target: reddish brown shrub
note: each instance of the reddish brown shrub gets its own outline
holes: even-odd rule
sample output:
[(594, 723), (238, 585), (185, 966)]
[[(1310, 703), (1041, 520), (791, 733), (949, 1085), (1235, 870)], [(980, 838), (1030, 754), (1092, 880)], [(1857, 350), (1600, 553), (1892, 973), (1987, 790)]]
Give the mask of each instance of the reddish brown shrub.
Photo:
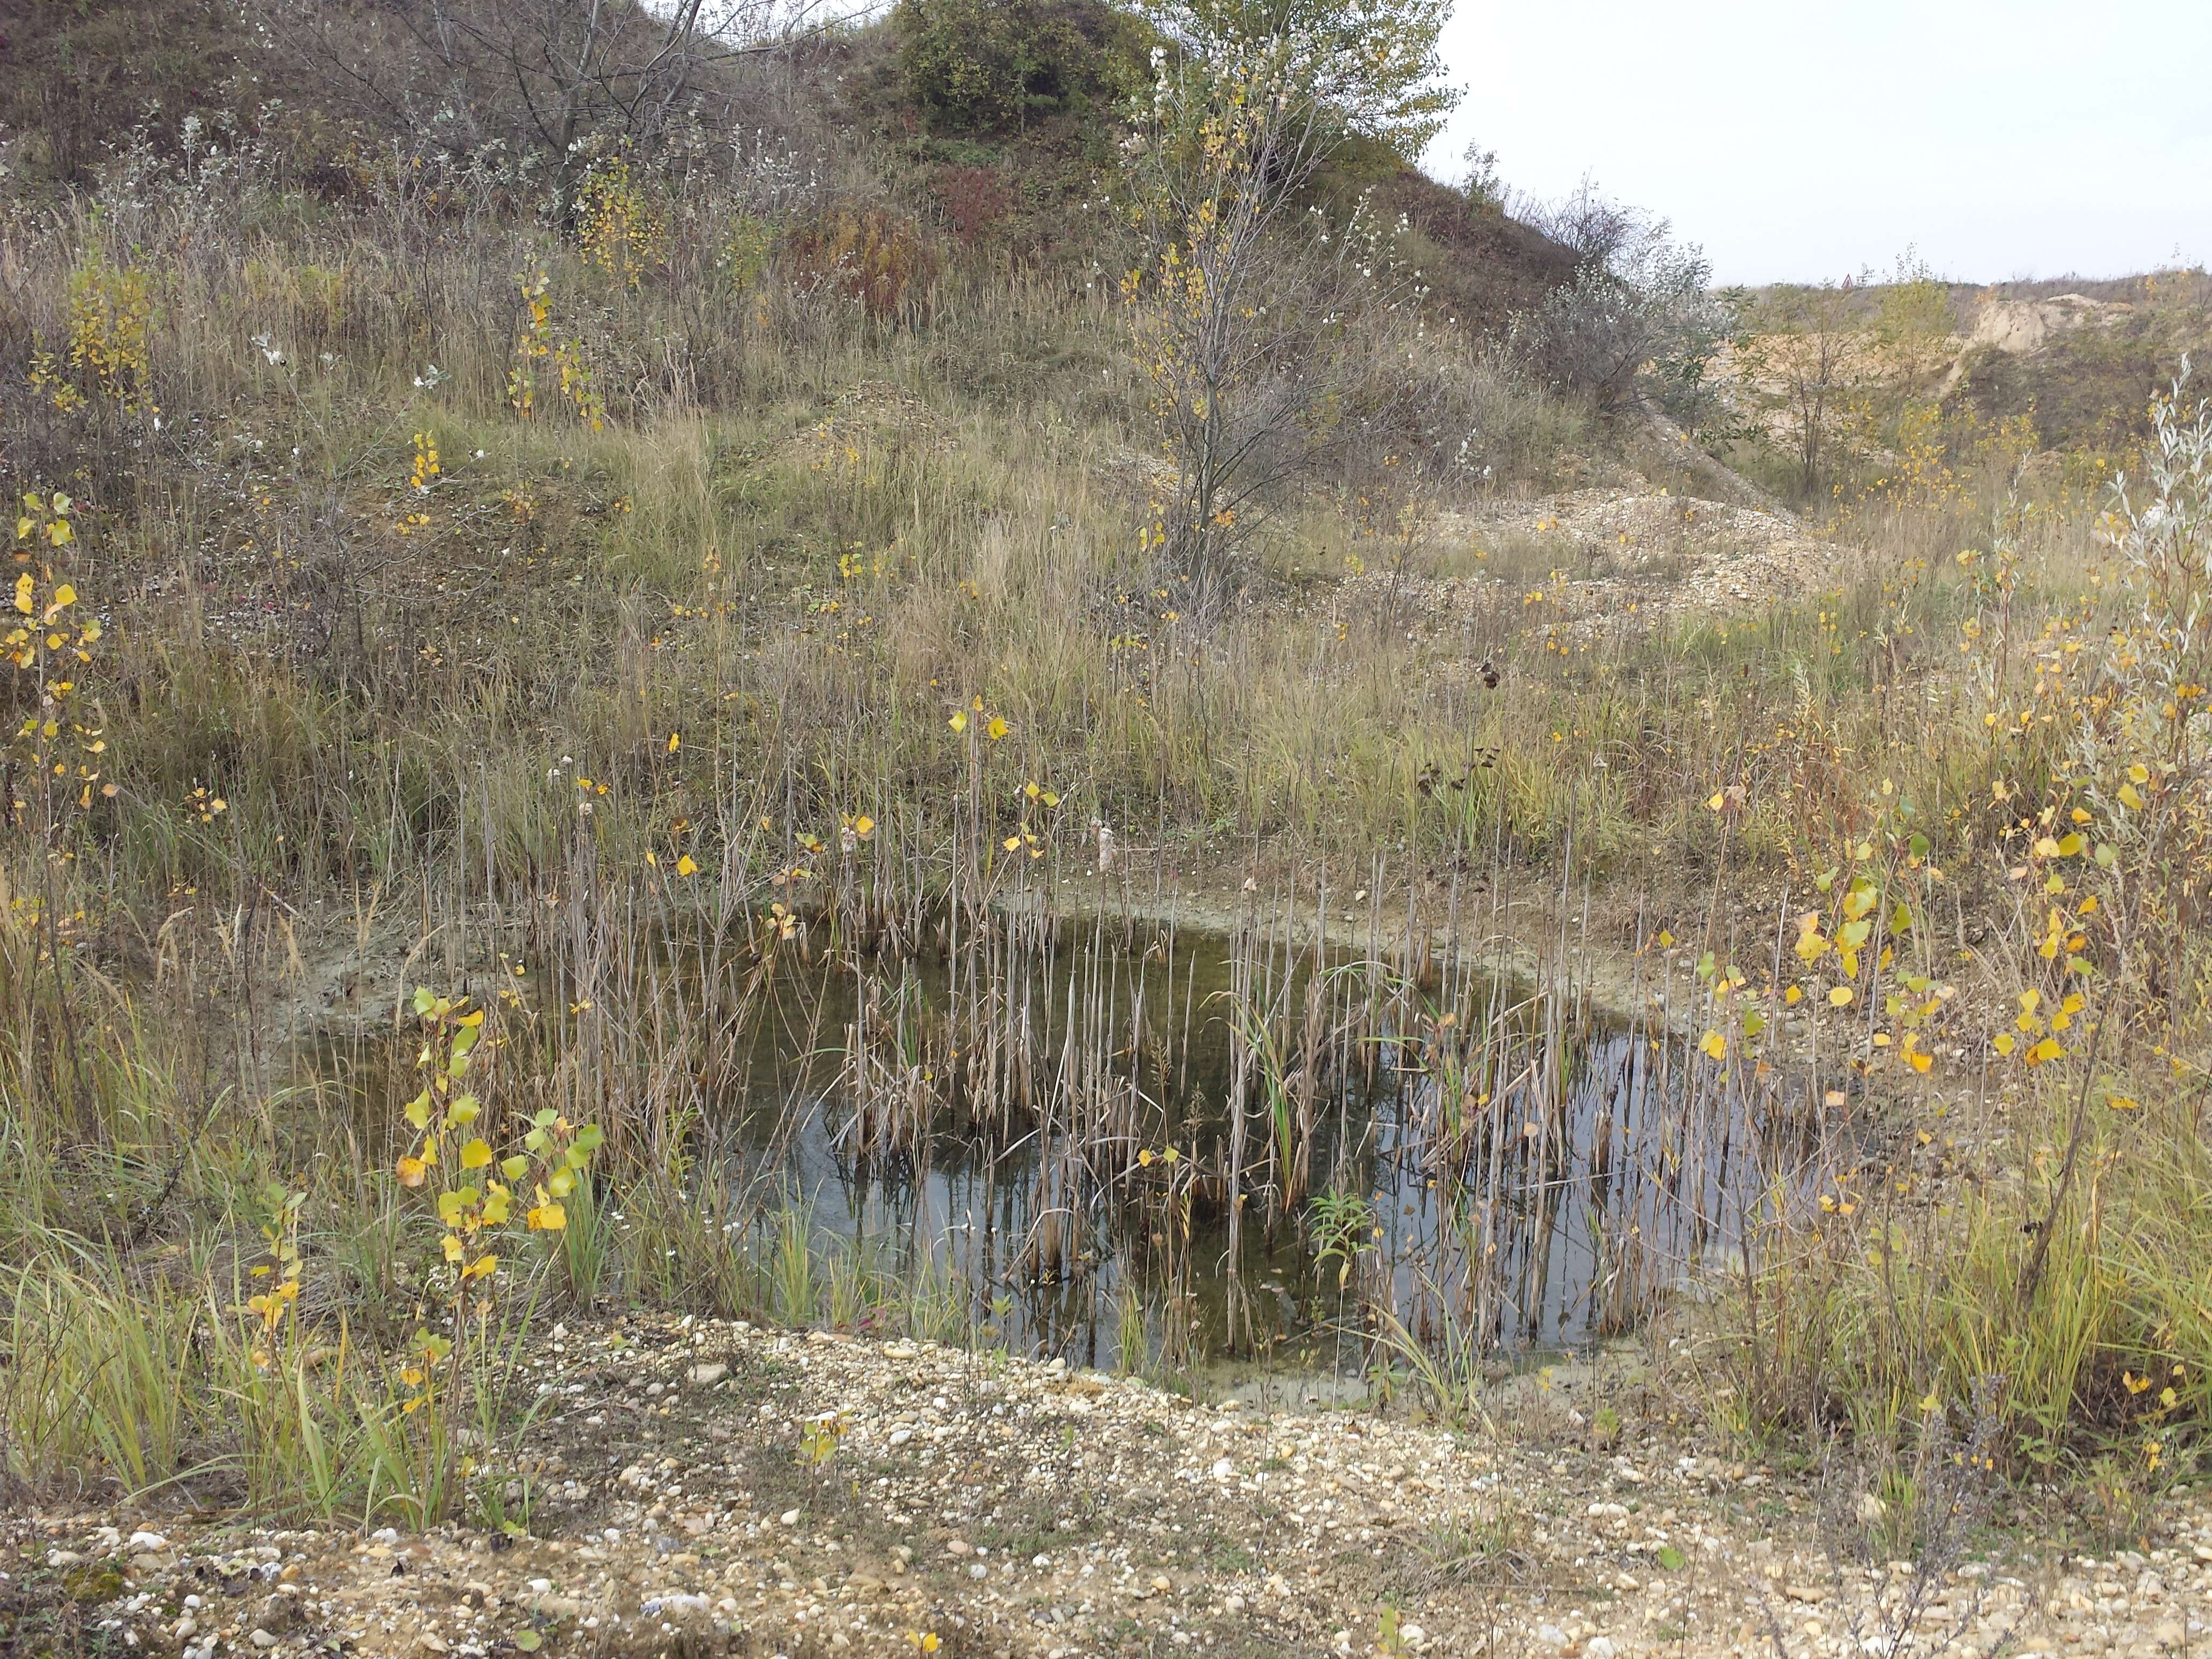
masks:
[(875, 209), (836, 208), (787, 234), (781, 251), (781, 265), (795, 283), (829, 288), (861, 303), (873, 317), (894, 316), (919, 298), (939, 271), (939, 261), (912, 220)]
[(1012, 189), (995, 168), (988, 166), (961, 167), (946, 166), (939, 174), (938, 192), (954, 230), (964, 246), (973, 246), (981, 235), (1011, 213), (1016, 203)]

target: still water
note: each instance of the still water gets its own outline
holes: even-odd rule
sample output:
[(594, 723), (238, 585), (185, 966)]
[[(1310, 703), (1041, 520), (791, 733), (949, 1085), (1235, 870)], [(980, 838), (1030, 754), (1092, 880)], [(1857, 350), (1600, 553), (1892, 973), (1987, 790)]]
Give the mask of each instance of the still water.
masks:
[[(1629, 1330), (1655, 1302), (1739, 1248), (1748, 1210), (1782, 1187), (1801, 1187), (1817, 1159), (1802, 1120), (1725, 1087), (1680, 1042), (1593, 1016), (1573, 1000), (1470, 972), (1434, 974), (1425, 989), (1342, 953), (1258, 952), (1250, 939), (1100, 927), (997, 956), (986, 971), (962, 972), (928, 957), (789, 979), (757, 1027), (744, 1071), (718, 1104), (733, 1180), (807, 1207), (812, 1225), (886, 1271), (963, 1291), (969, 1328), (1022, 1352), (1085, 1365), (1223, 1360), (1337, 1369), (1391, 1321), (1421, 1341), (1475, 1344), (1490, 1358), (1577, 1348)], [(915, 1127), (890, 1152), (867, 1149), (868, 1106), (890, 1096)], [(1274, 1033), (1276, 1091), (1250, 1037), (1261, 1027)]]

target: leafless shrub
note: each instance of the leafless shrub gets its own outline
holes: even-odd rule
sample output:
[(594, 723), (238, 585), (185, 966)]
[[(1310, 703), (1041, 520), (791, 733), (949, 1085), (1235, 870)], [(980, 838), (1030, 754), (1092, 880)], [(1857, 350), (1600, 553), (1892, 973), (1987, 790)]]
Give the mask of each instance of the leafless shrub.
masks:
[[(1907, 1464), (1870, 1465), (1836, 1456), (1832, 1445), (1823, 1464), (1818, 1514), (1824, 1544), (1841, 1580), (1847, 1562), (1881, 1564), (1871, 1598), (1838, 1595), (1842, 1631), (1854, 1649), (1880, 1659), (1909, 1659), (1947, 1652), (1978, 1620), (1989, 1601), (1990, 1575), (1971, 1560), (1977, 1539), (1990, 1519), (1993, 1498), (2001, 1485), (1996, 1462), (2004, 1428), (1996, 1406), (2003, 1379), (1984, 1376), (1962, 1407), (1963, 1429), (1948, 1411), (1931, 1408), (1923, 1414), (1917, 1448)], [(1769, 1609), (1769, 1635), (1778, 1654), (1784, 1653), (1779, 1618)]]
[(1607, 197), (1587, 174), (1573, 193), (1553, 203), (1532, 200), (1522, 204), (1517, 217), (1575, 253), (1580, 264), (1611, 269), (1632, 257), (1656, 234), (1664, 236), (1668, 226), (1643, 210)]
[(747, 88), (738, 69), (826, 26), (810, 0), (682, 0), (658, 8), (613, 0), (587, 6), (564, 0), (258, 0), (257, 21), (274, 49), (320, 92), (331, 110), (381, 129), (419, 132), (449, 148), (470, 152), (498, 145), (512, 155), (542, 156), (572, 184), (586, 137), (653, 149), (694, 120), (725, 129), (740, 119)]
[(1717, 408), (1717, 392), (1706, 376), (1712, 359), (1736, 329), (1733, 307), (1710, 290), (1711, 265), (1697, 246), (1676, 242), (1667, 222), (1603, 197), (1587, 183), (1573, 198), (1534, 218), (1539, 228), (1577, 252), (1577, 276), (1517, 321), (1513, 337), (1543, 379), (1564, 389), (1586, 393), (1608, 410), (1645, 402), (1694, 431)]

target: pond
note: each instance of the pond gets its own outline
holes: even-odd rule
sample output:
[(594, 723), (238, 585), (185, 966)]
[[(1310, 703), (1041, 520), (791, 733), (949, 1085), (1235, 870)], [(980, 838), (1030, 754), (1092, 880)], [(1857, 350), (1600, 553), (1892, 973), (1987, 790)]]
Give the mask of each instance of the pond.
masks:
[(1781, 1090), (1740, 1088), (1678, 1036), (1598, 1013), (1568, 986), (1516, 981), (1444, 951), (1413, 970), (1270, 927), (1221, 933), (1095, 919), (1062, 925), (1009, 924), (964, 948), (844, 963), (781, 980), (738, 1073), (720, 1094), (726, 1178), (805, 1210), (810, 1225), (905, 1279), (964, 1290), (969, 1325), (1018, 1350), (1085, 1365), (1188, 1366), (1220, 1360), (1310, 1370), (1344, 1368), (1378, 1336), (1492, 1359), (1580, 1346), (1632, 1330), (1662, 1297), (1741, 1249), (1747, 1215), (1777, 1190), (1800, 1191), (1821, 1160), (1813, 1117), (1780, 1107)]
[[(1462, 1371), (1589, 1346), (1631, 1333), (1667, 1297), (1741, 1260), (1760, 1206), (1805, 1195), (1830, 1162), (1814, 1081), (1780, 1066), (1714, 1064), (1668, 1012), (1703, 990), (1677, 978), (1637, 1022), (1605, 1011), (1565, 973), (1520, 973), (1426, 932), (1353, 946), (1278, 911), (1210, 929), (1127, 915), (1079, 918), (988, 906), (906, 928), (896, 942), (791, 916), (728, 949), (668, 938), (641, 950), (628, 918), (538, 947), (550, 971), (503, 994), (518, 1034), (512, 1105), (553, 1103), (671, 1168), (754, 1282), (775, 1289), (770, 1262), (794, 1248), (851, 1287), (842, 1315), (1090, 1366), (1190, 1373), (1206, 1368), (1357, 1376), (1376, 1354), (1441, 1353)], [(317, 1062), (349, 1078), (366, 1121), (391, 1122), (412, 1090), (411, 1050), (361, 1048)], [(634, 1226), (610, 1191), (606, 1219)]]

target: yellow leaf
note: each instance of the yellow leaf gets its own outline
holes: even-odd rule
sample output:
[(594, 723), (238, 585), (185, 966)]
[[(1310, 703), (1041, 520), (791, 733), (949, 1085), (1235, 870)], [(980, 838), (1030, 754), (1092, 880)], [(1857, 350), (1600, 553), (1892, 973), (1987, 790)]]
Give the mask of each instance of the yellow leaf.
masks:
[(1005, 719), (1001, 717), (993, 717), (987, 729), (988, 735), (991, 740), (995, 742), (1003, 738), (1008, 734), (1010, 728)]
[(865, 838), (870, 835), (875, 826), (874, 822), (869, 816), (863, 814), (857, 817), (854, 821), (853, 827), (857, 836)]
[(411, 1157), (404, 1157), (398, 1161), (398, 1174), (402, 1185), (410, 1188), (419, 1187), (426, 1177), (428, 1166), (423, 1160)]
[(687, 854), (679, 858), (676, 867), (679, 876), (687, 878), (696, 874), (700, 867)]
[(33, 596), (35, 586), (34, 578), (26, 571), (19, 575), (15, 586), (15, 603), (17, 611), (29, 615), (34, 608)]
[(667, 744), (667, 752), (672, 753), (677, 752), (680, 747), (681, 740), (679, 732), (672, 731)]
[(1709, 809), (1717, 812), (1722, 810), (1725, 801), (1724, 792), (1717, 792), (1705, 802)]
[(1702, 1051), (1711, 1059), (1717, 1061), (1724, 1060), (1727, 1054), (1727, 1040), (1721, 1033), (1709, 1030), (1704, 1036), (1699, 1045)]
[(465, 1170), (474, 1170), (489, 1166), (493, 1162), (493, 1151), (488, 1143), (481, 1138), (475, 1138), (466, 1143), (461, 1150), (460, 1158), (461, 1167)]
[(2065, 1049), (2054, 1040), (2046, 1037), (2029, 1049), (2025, 1058), (2028, 1065), (2036, 1066), (2064, 1056)]
[(2001, 1056), (2009, 1056), (2014, 1051), (2016, 1046), (2015, 1041), (2009, 1032), (1999, 1034), (1994, 1040), (1993, 1046)]
[(53, 611), (70, 606), (76, 603), (77, 597), (72, 586), (63, 582), (54, 592), (49, 614)]
[(1830, 989), (1827, 1000), (1832, 1006), (1840, 1008), (1850, 1005), (1855, 997), (1851, 987), (1839, 985)]
[(565, 1207), (556, 1200), (533, 1206), (527, 1213), (526, 1221), (530, 1231), (562, 1231), (566, 1224)]
[(957, 711), (951, 718), (948, 724), (955, 733), (963, 732), (968, 724), (968, 716), (964, 711)]
[(1791, 985), (1784, 991), (1784, 1002), (1790, 1006), (1794, 1006), (1802, 999), (1802, 991), (1798, 986)]
[(2142, 797), (2131, 782), (2122, 785), (2118, 793), (2118, 798), (2123, 805), (2132, 810), (2141, 810), (2145, 804)]

